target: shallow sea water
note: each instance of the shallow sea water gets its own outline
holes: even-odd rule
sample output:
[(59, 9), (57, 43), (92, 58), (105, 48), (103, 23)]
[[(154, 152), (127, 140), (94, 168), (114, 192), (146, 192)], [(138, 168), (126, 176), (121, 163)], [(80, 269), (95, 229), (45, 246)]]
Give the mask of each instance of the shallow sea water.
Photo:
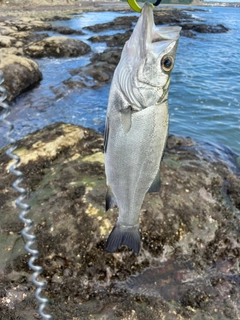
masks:
[(240, 15), (240, 8), (216, 8), (214, 7), (205, 12), (195, 12), (194, 15), (207, 21), (207, 23), (218, 24), (222, 24), (230, 29), (229, 32), (222, 34), (197, 34), (196, 38), (192, 39), (184, 37), (180, 38), (177, 57), (171, 81), (171, 87), (169, 96), (170, 114), (171, 123), (170, 132), (181, 135), (187, 135), (197, 139), (224, 145), (228, 147), (239, 154), (240, 150), (240, 92), (239, 88), (240, 82), (240, 56), (239, 52), (240, 38), (240, 26), (238, 18)]

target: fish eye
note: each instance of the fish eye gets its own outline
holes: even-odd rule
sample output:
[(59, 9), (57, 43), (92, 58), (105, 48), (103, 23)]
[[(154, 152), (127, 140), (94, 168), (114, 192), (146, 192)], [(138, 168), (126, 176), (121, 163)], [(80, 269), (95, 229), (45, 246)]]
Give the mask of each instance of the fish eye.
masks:
[(163, 57), (161, 61), (161, 65), (164, 71), (168, 72), (171, 71), (174, 65), (174, 61), (172, 57), (173, 56), (167, 56), (167, 55)]

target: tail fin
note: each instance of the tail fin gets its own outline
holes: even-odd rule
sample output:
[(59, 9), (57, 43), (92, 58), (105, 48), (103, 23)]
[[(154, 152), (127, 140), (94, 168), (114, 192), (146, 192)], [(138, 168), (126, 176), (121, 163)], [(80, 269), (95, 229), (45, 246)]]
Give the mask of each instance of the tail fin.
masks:
[(107, 240), (107, 242), (105, 248), (106, 251), (111, 253), (117, 251), (117, 250), (121, 245), (125, 245), (132, 249), (134, 252), (138, 254), (140, 250), (141, 242), (140, 234), (138, 228), (138, 226), (128, 227), (122, 225), (118, 223), (114, 226), (114, 227)]

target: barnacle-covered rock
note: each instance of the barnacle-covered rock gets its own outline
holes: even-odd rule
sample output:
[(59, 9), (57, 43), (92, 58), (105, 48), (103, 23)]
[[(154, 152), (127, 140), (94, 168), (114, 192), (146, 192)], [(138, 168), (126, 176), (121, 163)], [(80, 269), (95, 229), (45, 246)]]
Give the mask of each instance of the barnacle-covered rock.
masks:
[[(35, 222), (35, 229), (40, 257), (38, 261), (44, 268), (44, 275), (48, 283), (46, 294), (51, 301), (51, 309), (57, 319), (78, 317), (82, 318), (141, 319), (211, 319), (233, 319), (237, 319), (240, 299), (239, 258), (240, 231), (239, 226), (239, 204), (240, 186), (239, 169), (237, 165), (237, 156), (222, 148), (211, 150), (189, 138), (170, 136), (161, 166), (162, 185), (159, 193), (147, 194), (142, 207), (140, 228), (142, 237), (142, 247), (139, 257), (125, 247), (120, 248), (118, 252), (111, 254), (104, 252), (104, 243), (118, 216), (117, 207), (105, 213), (105, 185), (103, 147), (103, 136), (92, 130), (68, 124), (56, 123), (30, 134), (20, 141), (16, 152), (21, 158), (20, 170), (24, 173), (23, 185), (28, 189), (28, 202), (32, 207), (29, 215)], [(34, 289), (27, 286), (27, 279), (30, 273), (27, 263), (29, 257), (24, 250), (24, 242), (20, 234), (23, 225), (18, 221), (14, 200), (17, 195), (10, 186), (16, 178), (8, 172), (12, 162), (1, 150), (0, 155), (0, 198), (1, 232), (0, 269), (4, 275), (2, 298), (4, 315), (8, 315), (7, 310), (16, 318), (35, 306), (30, 299)]]

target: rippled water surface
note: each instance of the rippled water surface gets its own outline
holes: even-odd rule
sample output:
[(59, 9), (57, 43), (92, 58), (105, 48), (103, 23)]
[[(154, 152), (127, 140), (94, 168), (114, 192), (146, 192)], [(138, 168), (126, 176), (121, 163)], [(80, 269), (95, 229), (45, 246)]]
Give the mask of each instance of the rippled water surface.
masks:
[[(170, 118), (170, 133), (185, 136), (190, 136), (198, 140), (227, 146), (240, 155), (240, 50), (240, 8), (220, 8), (208, 8), (204, 11), (194, 11), (194, 16), (203, 19), (208, 23), (216, 24), (221, 23), (228, 27), (230, 31), (224, 34), (199, 34), (194, 38), (180, 37), (176, 62), (172, 76), (169, 98)], [(71, 77), (69, 70), (85, 65), (89, 62), (89, 55), (80, 58), (62, 59), (42, 59), (37, 60), (43, 73), (43, 80), (40, 85), (31, 91), (24, 94), (11, 106), (12, 112), (9, 117), (14, 123), (17, 137), (21, 138), (30, 132), (57, 121), (62, 121), (77, 124), (103, 131), (109, 88), (109, 84), (97, 90), (84, 89), (77, 91), (67, 91), (63, 89), (62, 82)], [(66, 26), (75, 29), (80, 29), (85, 26), (110, 21), (125, 13), (113, 12), (95, 12), (74, 16), (70, 21), (56, 21), (53, 25)], [(106, 46), (103, 42), (92, 45), (93, 51), (103, 51)], [(74, 37), (90, 43), (86, 40), (95, 33), (86, 30), (87, 35)], [(112, 33), (120, 31), (105, 31), (100, 34)], [(5, 128), (0, 128), (0, 133), (2, 137)], [(7, 142), (2, 139), (1, 146)]]
[(239, 88), (240, 82), (240, 54), (239, 50), (240, 42), (240, 25), (239, 21), (240, 13), (240, 8), (211, 8), (209, 12), (195, 12), (196, 16), (206, 19), (208, 23), (218, 24), (222, 23), (230, 29), (229, 33), (219, 34), (198, 34), (195, 39), (190, 39), (182, 36), (179, 43), (177, 58), (175, 68), (171, 79), (170, 106), (171, 124), (170, 131), (175, 134), (186, 135), (202, 140), (223, 144), (229, 147), (236, 152), (240, 154), (240, 92)]

